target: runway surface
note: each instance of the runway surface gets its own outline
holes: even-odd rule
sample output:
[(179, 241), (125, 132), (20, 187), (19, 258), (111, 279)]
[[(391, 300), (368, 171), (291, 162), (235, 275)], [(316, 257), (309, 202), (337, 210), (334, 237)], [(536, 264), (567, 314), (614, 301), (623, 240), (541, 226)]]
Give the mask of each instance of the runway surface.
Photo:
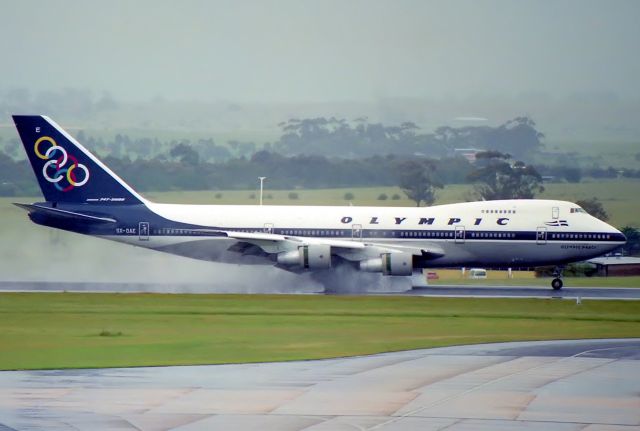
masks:
[[(587, 299), (615, 299), (640, 300), (640, 288), (586, 287), (565, 287), (559, 291), (554, 291), (548, 286), (503, 286), (481, 285), (472, 286), (464, 285), (436, 285), (424, 288), (415, 288), (405, 292), (399, 291), (389, 292), (377, 291), (371, 292), (364, 290), (358, 291), (350, 290), (342, 293), (349, 294), (381, 294), (456, 297), (544, 298)], [(213, 289), (210, 285), (193, 283), (189, 284), (170, 283), (108, 283), (86, 282), (14, 282), (0, 281), (0, 292), (8, 292), (12, 291), (25, 292), (29, 291), (40, 292), (117, 292), (130, 293), (143, 292), (168, 293), (297, 293), (285, 291), (272, 292), (261, 288), (258, 284), (251, 286), (251, 290), (226, 290), (222, 291)]]
[(583, 287), (565, 287), (559, 291), (555, 291), (549, 287), (497, 286), (439, 285), (426, 288), (416, 288), (404, 294), (426, 296), (461, 297), (507, 297), (530, 298), (600, 299), (619, 299), (640, 300), (640, 288)]
[(516, 430), (640, 430), (640, 339), (623, 340), (593, 340), (492, 344), (411, 351), (329, 360), (233, 365), (85, 370), (0, 372), (0, 430), (182, 430), (282, 430), (286, 431), (359, 430)]

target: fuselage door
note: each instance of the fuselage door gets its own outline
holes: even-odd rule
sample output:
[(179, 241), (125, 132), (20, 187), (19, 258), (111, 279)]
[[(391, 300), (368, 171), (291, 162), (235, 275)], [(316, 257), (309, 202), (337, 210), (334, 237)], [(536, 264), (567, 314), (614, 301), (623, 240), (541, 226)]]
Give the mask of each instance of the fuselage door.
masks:
[(149, 239), (149, 222), (139, 222), (139, 230), (138, 228), (139, 236), (139, 240), (142, 241), (148, 241)]
[(354, 240), (361, 241), (363, 233), (361, 224), (353, 224), (352, 227), (352, 239)]
[(263, 232), (266, 233), (272, 234), (274, 229), (274, 224), (272, 223), (265, 223), (263, 228)]
[(554, 220), (559, 218), (559, 207), (553, 207), (552, 210), (552, 217)]
[(465, 228), (466, 227), (457, 225), (456, 227), (455, 225), (455, 243), (464, 243), (465, 241)]
[(536, 243), (540, 245), (543, 245), (547, 243), (547, 228), (545, 227), (538, 227), (537, 230), (536, 239)]

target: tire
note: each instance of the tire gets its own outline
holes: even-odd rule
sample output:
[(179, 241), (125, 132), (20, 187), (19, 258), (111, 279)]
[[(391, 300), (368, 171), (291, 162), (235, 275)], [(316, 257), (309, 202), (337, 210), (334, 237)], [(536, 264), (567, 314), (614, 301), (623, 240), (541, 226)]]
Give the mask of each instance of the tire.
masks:
[(555, 278), (554, 280), (553, 278), (551, 285), (554, 291), (555, 290), (559, 290), (563, 287), (563, 283), (561, 279), (557, 278)]

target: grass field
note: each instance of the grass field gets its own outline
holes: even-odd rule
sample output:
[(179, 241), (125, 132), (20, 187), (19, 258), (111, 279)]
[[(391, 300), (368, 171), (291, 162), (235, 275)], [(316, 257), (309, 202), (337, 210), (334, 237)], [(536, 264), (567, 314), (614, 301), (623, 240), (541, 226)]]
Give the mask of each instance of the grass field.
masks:
[(0, 369), (30, 369), (228, 363), (325, 358), (448, 345), (517, 340), (534, 340), (640, 336), (640, 301), (585, 301), (579, 306), (574, 301), (515, 299), (458, 299), (407, 297), (335, 297), (317, 296), (105, 294), (37, 293), (0, 293)]

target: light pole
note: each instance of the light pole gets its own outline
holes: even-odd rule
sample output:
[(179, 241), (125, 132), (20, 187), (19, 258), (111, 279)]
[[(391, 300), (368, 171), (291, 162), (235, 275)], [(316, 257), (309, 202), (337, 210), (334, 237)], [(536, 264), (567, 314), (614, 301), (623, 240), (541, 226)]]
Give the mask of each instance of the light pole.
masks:
[(260, 183), (260, 188), (259, 205), (262, 206), (263, 204), (263, 186), (264, 180), (268, 177), (259, 177)]

